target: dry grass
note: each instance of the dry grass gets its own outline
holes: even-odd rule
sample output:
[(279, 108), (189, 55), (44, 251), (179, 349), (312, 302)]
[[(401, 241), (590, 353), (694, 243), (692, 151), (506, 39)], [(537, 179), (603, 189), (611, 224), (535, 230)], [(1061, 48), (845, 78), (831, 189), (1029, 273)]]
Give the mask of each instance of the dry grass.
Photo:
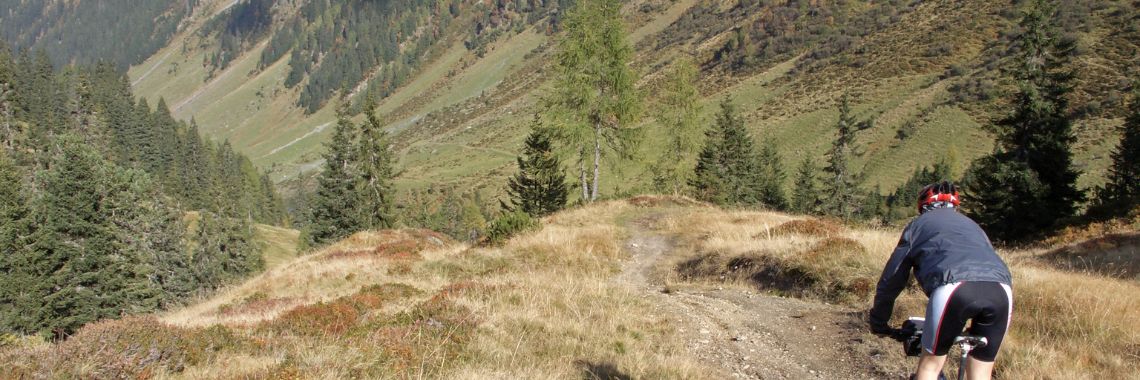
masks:
[[(673, 281), (691, 281), (735, 284), (759, 288), (771, 292), (846, 304), (861, 310), (867, 310), (880, 271), (897, 241), (897, 230), (849, 230), (838, 233), (771, 233), (777, 230), (818, 230), (804, 227), (821, 223), (810, 219), (798, 219), (780, 224), (789, 217), (764, 213), (732, 212), (709, 209), (693, 209), (674, 214), (658, 225), (660, 229), (682, 236), (692, 255), (677, 259)], [(1042, 266), (1043, 250), (1001, 252), (1013, 269), (1015, 301), (1013, 324), (997, 366), (1000, 379), (1135, 379), (1140, 370), (1140, 316), (1140, 284), (1130, 280), (1115, 279), (1095, 272), (1068, 272)], [(893, 323), (897, 325), (907, 316), (922, 316), (926, 299), (913, 285), (898, 301)], [(1113, 242), (1093, 241), (1075, 245), (1081, 247), (1128, 246), (1119, 242), (1120, 238), (1109, 238)], [(1137, 260), (1133, 254), (1129, 259), (1133, 266)]]
[(31, 343), (0, 348), (0, 365), (15, 366), (17, 376), (164, 378), (579, 378), (602, 374), (640, 378), (702, 378), (707, 372), (687, 354), (665, 318), (654, 315), (651, 305), (610, 279), (621, 268), (623, 231), (617, 224), (636, 208), (619, 201), (549, 216), (542, 231), (516, 237), (500, 248), (472, 248), (423, 230), (362, 232), (334, 245), (285, 264), (209, 300), (159, 317), (95, 323), (61, 344)]

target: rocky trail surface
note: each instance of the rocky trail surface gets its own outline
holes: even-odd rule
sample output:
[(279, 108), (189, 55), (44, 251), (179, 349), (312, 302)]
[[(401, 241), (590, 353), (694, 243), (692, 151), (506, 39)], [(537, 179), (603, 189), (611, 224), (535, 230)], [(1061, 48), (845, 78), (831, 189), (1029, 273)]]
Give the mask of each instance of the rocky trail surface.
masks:
[(865, 333), (861, 320), (862, 311), (805, 300), (767, 295), (756, 290), (738, 287), (707, 285), (667, 285), (660, 278), (661, 271), (671, 270), (668, 265), (670, 258), (685, 252), (678, 252), (670, 237), (657, 232), (648, 227), (655, 216), (650, 215), (631, 222), (628, 228), (630, 235), (625, 248), (632, 254), (616, 281), (630, 287), (654, 304), (660, 317), (667, 318), (678, 330), (691, 354), (710, 367), (720, 369), (720, 374), (710, 374), (710, 378), (755, 379), (860, 379), (903, 378), (906, 366), (911, 365), (893, 351), (901, 351), (895, 342), (886, 339), (874, 338)]

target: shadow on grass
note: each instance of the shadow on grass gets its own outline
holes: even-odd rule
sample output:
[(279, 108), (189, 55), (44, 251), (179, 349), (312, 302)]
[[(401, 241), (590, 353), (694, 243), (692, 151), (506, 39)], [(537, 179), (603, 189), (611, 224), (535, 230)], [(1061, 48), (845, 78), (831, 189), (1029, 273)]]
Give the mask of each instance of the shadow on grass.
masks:
[(620, 371), (613, 363), (589, 361), (585, 360), (580, 360), (575, 363), (583, 370), (582, 377), (586, 380), (632, 380), (631, 376)]

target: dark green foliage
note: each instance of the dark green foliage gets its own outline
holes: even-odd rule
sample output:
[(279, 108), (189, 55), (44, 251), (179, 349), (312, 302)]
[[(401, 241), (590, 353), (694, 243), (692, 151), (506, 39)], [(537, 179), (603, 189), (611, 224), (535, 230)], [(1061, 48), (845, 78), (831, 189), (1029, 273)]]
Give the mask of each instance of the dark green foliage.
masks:
[(346, 112), (340, 112), (332, 137), (326, 144), (327, 150), (323, 170), (318, 178), (317, 188), (312, 198), (307, 232), (312, 242), (319, 244), (337, 240), (362, 229), (363, 224), (359, 220), (359, 214), (356, 210), (359, 195), (357, 191), (360, 176), (354, 145), (357, 133), (357, 127), (350, 119)]
[(391, 209), (392, 199), (391, 181), (394, 175), (392, 167), (393, 160), (387, 135), (382, 123), (376, 113), (374, 102), (368, 98), (365, 102), (365, 112), (366, 120), (360, 126), (360, 135), (356, 153), (361, 175), (359, 187), (360, 199), (360, 204), (356, 206), (360, 213), (359, 219), (363, 227), (369, 229), (387, 228), (393, 225)]
[[(57, 73), (44, 55), (12, 57), (0, 47), (0, 77), (3, 81), (4, 140), (0, 150), (0, 295), (0, 331), (64, 337), (89, 321), (151, 311), (178, 303), (259, 268), (259, 248), (251, 245), (248, 233), (251, 220), (282, 220), (282, 213), (271, 183), (244, 158), (225, 145), (211, 145), (197, 135), (196, 127), (174, 120), (161, 99), (154, 111), (143, 101), (136, 103), (125, 77), (108, 64), (91, 67), (72, 67)], [(184, 209), (217, 210), (223, 217), (210, 219), (218, 228), (206, 229), (195, 238), (186, 236)], [(190, 260), (211, 257), (226, 264), (214, 271), (218, 276), (205, 283), (193, 271), (204, 266)], [(215, 241), (213, 253), (190, 254), (190, 246), (205, 250)]]
[(761, 155), (757, 153), (752, 138), (745, 127), (743, 119), (738, 115), (732, 102), (726, 98), (720, 103), (720, 109), (713, 127), (706, 131), (705, 144), (698, 156), (693, 178), (690, 182), (698, 199), (720, 204), (739, 205), (761, 205), (778, 208), (785, 207), (786, 203), (782, 189), (784, 174), (774, 148), (769, 145), (764, 147), (767, 152)]
[(232, 6), (222, 14), (216, 17), (200, 30), (200, 34), (217, 36), (218, 42), (218, 50), (210, 55), (210, 63), (213, 68), (226, 68), (231, 61), (239, 56), (254, 44), (269, 31), (273, 21), (272, 6), (276, 0), (242, 0)]
[(1133, 94), (1128, 115), (1122, 128), (1122, 137), (1119, 144), (1112, 154), (1113, 163), (1108, 172), (1108, 180), (1104, 187), (1098, 189), (1096, 204), (1089, 212), (1106, 216), (1115, 216), (1124, 215), (1135, 210), (1140, 204), (1140, 82), (1133, 83)]
[(982, 157), (974, 162), (963, 180), (963, 209), (988, 232), (991, 238), (1004, 241), (1040, 234), (1049, 221), (1042, 222), (1042, 217), (1051, 211), (1040, 209), (1039, 196), (1047, 190), (1032, 169), (1024, 162), (1016, 159), (1007, 153)]
[[(264, 262), (259, 250), (254, 247), (252, 226), (241, 219), (220, 217), (211, 213), (201, 213), (197, 226), (193, 234), (189, 263), (189, 271), (193, 276), (193, 282), (200, 288), (193, 290), (191, 294), (209, 291), (264, 268)], [(174, 278), (181, 281), (184, 279)]]
[(56, 1), (33, 1), (5, 0), (0, 2), (0, 11), (3, 15), (0, 31), (6, 41), (21, 49), (44, 49), (56, 64), (92, 64), (100, 61), (111, 62), (121, 71), (132, 65), (141, 63), (161, 48), (167, 45), (180, 23), (197, 4), (198, 0), (158, 1), (113, 0), (64, 2)]
[[(1059, 39), (1050, 23), (1054, 10), (1053, 6), (1042, 0), (1038, 0), (1025, 12), (1021, 23), (1022, 33), (1014, 42), (1019, 52), (1015, 58), (1017, 65), (1013, 74), (1019, 84), (1019, 91), (1014, 98), (1012, 114), (998, 122), (1000, 150), (992, 155), (975, 162), (967, 177), (968, 195), (976, 198), (966, 198), (970, 203), (971, 216), (1000, 240), (1016, 240), (1056, 228), (1061, 221), (1075, 214), (1079, 203), (1085, 200), (1084, 192), (1075, 188), (1079, 172), (1072, 166), (1071, 147), (1074, 140), (1066, 97), (1071, 90), (1072, 72), (1067, 66), (1073, 47), (1071, 41)], [(1001, 182), (996, 179), (1009, 179), (1010, 183)], [(1004, 199), (1014, 196), (1019, 199)]]
[(503, 243), (517, 234), (534, 230), (539, 227), (538, 221), (533, 218), (528, 214), (519, 210), (505, 213), (496, 218), (492, 221), (487, 234), (487, 242), (492, 245), (498, 245)]
[(850, 166), (851, 157), (854, 153), (854, 142), (856, 127), (856, 121), (850, 110), (849, 97), (846, 93), (841, 99), (839, 107), (840, 114), (837, 124), (837, 137), (827, 155), (827, 165), (824, 169), (825, 176), (822, 189), (823, 212), (828, 215), (848, 219), (859, 211), (861, 201), (860, 176), (854, 172)]
[(310, 212), (307, 233), (312, 243), (325, 243), (339, 239), (355, 232), (367, 229), (387, 228), (393, 225), (391, 211), (392, 197), (391, 184), (393, 173), (390, 147), (386, 135), (370, 101), (366, 105), (366, 121), (358, 126), (350, 118), (347, 101), (343, 100), (338, 109), (338, 121), (332, 138), (326, 145), (324, 169), (318, 177), (317, 189), (310, 202)]
[(821, 201), (819, 195), (820, 189), (818, 184), (817, 173), (818, 169), (812, 157), (808, 154), (801, 162), (797, 170), (791, 205), (791, 209), (796, 212), (804, 214), (816, 214), (820, 213)]
[(508, 179), (508, 190), (509, 202), (502, 205), (506, 211), (519, 210), (535, 217), (541, 217), (560, 210), (566, 205), (569, 189), (561, 163), (554, 152), (549, 132), (537, 124), (537, 115), (536, 122), (526, 140), (522, 155), (517, 158), (519, 170), (515, 175)]
[(936, 163), (931, 167), (924, 167), (920, 169), (916, 169), (910, 178), (885, 199), (886, 207), (884, 218), (888, 221), (901, 220), (918, 215), (917, 204), (918, 193), (927, 185), (945, 180), (953, 182), (950, 166), (944, 160)]

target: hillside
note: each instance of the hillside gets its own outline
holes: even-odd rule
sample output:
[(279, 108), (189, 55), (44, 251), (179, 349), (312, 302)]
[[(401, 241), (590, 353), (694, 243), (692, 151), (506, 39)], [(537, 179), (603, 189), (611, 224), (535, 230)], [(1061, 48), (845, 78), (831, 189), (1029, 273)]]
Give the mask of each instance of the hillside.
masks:
[[(705, 121), (722, 97), (734, 98), (756, 137), (773, 140), (786, 163), (796, 162), (804, 155), (821, 156), (833, 137), (837, 98), (844, 93), (852, 94), (856, 117), (870, 127), (857, 134), (862, 154), (854, 163), (866, 172), (868, 186), (887, 192), (905, 181), (913, 170), (947, 158), (959, 175), (972, 159), (993, 150), (992, 120), (1006, 114), (1003, 105), (1013, 83), (1001, 72), (1018, 15), (1016, 5), (990, 2), (821, 2), (796, 6), (747, 1), (641, 0), (628, 2), (624, 8), (630, 40), (637, 46), (635, 68), (643, 75), (639, 84), (652, 105), (640, 124), (649, 132), (638, 161), (612, 163), (603, 180), (604, 194), (623, 194), (645, 189), (649, 185), (648, 162), (660, 145), (652, 109), (657, 81), (679, 55), (692, 55), (700, 62)], [(549, 34), (556, 12), (534, 8), (489, 7), (480, 2), (457, 1), (447, 12), (437, 8), (414, 20), (435, 20), (419, 26), (435, 28), (430, 46), (424, 45), (406, 69), (407, 77), (380, 89), (367, 80), (351, 84), (357, 73), (345, 77), (356, 102), (368, 95), (376, 96), (400, 154), (398, 188), (457, 185), (497, 193), (513, 167), (513, 157), (546, 89), (556, 35)], [(207, 63), (224, 47), (200, 30), (227, 13), (221, 10), (229, 1), (202, 1), (187, 25), (169, 45), (129, 71), (136, 91), (154, 100), (165, 98), (178, 118), (195, 118), (209, 137), (229, 140), (290, 188), (305, 187), (296, 177), (319, 167), (322, 144), (331, 131), (334, 107), (303, 100), (312, 77), (298, 81), (292, 57), (275, 49), (286, 30), (317, 30), (287, 25), (306, 11), (284, 3), (273, 6), (273, 25), (257, 39), (243, 42), (240, 52), (222, 67)], [(1078, 117), (1076, 163), (1086, 173), (1080, 179), (1081, 187), (1102, 183), (1108, 152), (1118, 139), (1112, 129), (1121, 123), (1124, 91), (1137, 48), (1136, 11), (1129, 1), (1062, 2), (1059, 22), (1067, 36), (1080, 41), (1078, 85), (1071, 107)], [(373, 71), (387, 76), (391, 64), (382, 64)], [(499, 19), (498, 28), (477, 28)]]
[[(724, 378), (733, 377), (828, 378), (899, 377), (909, 365), (895, 342), (869, 335), (862, 322), (872, 285), (896, 238), (897, 230), (864, 230), (796, 216), (754, 211), (725, 211), (680, 198), (641, 197), (562, 212), (545, 219), (542, 230), (514, 238), (501, 248), (468, 247), (426, 230), (364, 231), (322, 250), (292, 260), (215, 297), (170, 313), (91, 324), (63, 343), (8, 342), (0, 352), (0, 361), (14, 376), (208, 378), (408, 378)], [(1140, 365), (1132, 351), (1140, 337), (1133, 328), (1140, 291), (1135, 280), (1056, 269), (1045, 249), (1001, 252), (1015, 270), (1015, 323), (998, 364), (1000, 378), (1130, 378)], [(899, 317), (920, 312), (924, 298), (915, 290), (904, 293)]]

